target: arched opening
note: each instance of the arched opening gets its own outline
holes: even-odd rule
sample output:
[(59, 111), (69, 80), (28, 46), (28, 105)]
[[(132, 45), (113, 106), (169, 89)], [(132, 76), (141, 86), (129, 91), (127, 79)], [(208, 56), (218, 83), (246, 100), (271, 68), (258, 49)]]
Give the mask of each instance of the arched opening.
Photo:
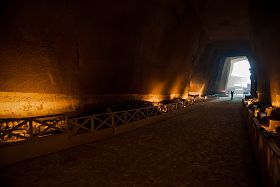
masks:
[(250, 95), (251, 87), (251, 81), (250, 64), (246, 56), (243, 56), (239, 57), (232, 57), (229, 59), (226, 60), (230, 63), (230, 68), (227, 81), (226, 88), (226, 92), (229, 93), (232, 91), (234, 91), (234, 95), (241, 97), (247, 96)]

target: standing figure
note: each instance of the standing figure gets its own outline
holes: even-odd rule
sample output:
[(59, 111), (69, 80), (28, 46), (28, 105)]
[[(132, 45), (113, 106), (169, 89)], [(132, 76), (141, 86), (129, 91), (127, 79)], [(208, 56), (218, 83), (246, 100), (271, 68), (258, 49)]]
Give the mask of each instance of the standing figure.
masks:
[(234, 91), (231, 91), (231, 100), (233, 100)]

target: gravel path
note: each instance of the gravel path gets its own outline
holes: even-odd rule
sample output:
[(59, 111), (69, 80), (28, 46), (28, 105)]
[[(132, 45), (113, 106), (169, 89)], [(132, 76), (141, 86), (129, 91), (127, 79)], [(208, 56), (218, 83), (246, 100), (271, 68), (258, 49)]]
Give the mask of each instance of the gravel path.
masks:
[(98, 186), (176, 186), (180, 187), (197, 186), (217, 187), (248, 186), (260, 186), (260, 180), (247, 132), (242, 123), (241, 108), (241, 102), (218, 100), (218, 101), (206, 103), (189, 111), (184, 112), (153, 125), (144, 127), (127, 133), (98, 142), (79, 146), (63, 151), (22, 162), (0, 168), (0, 186)]

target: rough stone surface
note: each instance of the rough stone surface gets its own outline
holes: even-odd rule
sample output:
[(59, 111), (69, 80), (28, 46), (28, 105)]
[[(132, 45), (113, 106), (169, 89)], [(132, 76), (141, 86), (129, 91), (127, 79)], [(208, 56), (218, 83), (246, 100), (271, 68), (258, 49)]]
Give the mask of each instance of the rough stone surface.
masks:
[(156, 124), (98, 142), (80, 146), (67, 150), (7, 166), (0, 168), (1, 184), (8, 186), (126, 186), (218, 186), (224, 187), (249, 186), (261, 186), (260, 178), (258, 174), (256, 165), (247, 132), (243, 124), (240, 101), (236, 102), (232, 102), (228, 100), (209, 102), (184, 113), (167, 119)]
[[(114, 97), (113, 101), (119, 100), (131, 94), (149, 95), (183, 95), (187, 93), (207, 93), (212, 94), (222, 91), (220, 84), (222, 78), (221, 73), (226, 57), (241, 56), (247, 56), (252, 66), (252, 75), (253, 95), (258, 91), (260, 101), (280, 107), (280, 84), (278, 55), (280, 46), (279, 27), (280, 10), (273, 0), (261, 1), (237, 0), (229, 2), (222, 0), (207, 1), (203, 0), (143, 0), (139, 1), (123, 0), (119, 2), (114, 0), (92, 1), (74, 1), (22, 0), (18, 1), (2, 0), (0, 4), (0, 92), (60, 94), (81, 99), (80, 107), (106, 100), (105, 95), (117, 95), (121, 97)], [(23, 107), (33, 106), (24, 115), (37, 113), (36, 99)], [(9, 108), (4, 116), (15, 117)]]
[[(197, 52), (200, 34), (202, 29), (194, 11), (186, 1), (182, 0), (173, 1), (167, 0), (161, 1), (155, 0), (135, 1), (125, 0), (118, 2), (112, 0), (96, 1), (45, 1), (39, 2), (35, 0), (11, 1), (4, 0), (1, 4), (0, 24), (1, 28), (0, 33), (0, 77), (2, 81), (0, 85), (0, 91), (12, 92), (76, 94), (81, 95), (89, 94), (93, 95), (112, 94), (169, 94), (174, 87), (173, 83), (177, 81), (180, 87), (176, 91), (181, 94), (188, 84), (192, 63), (191, 57)], [(158, 85), (162, 85), (161, 90), (153, 90)]]

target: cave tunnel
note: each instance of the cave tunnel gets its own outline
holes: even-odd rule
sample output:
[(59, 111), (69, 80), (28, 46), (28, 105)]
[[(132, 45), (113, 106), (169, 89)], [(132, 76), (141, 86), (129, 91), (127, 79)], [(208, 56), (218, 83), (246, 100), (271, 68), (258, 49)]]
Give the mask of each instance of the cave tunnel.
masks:
[[(247, 56), (251, 64), (254, 80), (258, 80), (258, 86), (254, 87), (252, 95), (258, 94), (260, 101), (279, 107), (279, 78), (277, 58), (278, 41), (273, 34), (279, 28), (273, 24), (268, 25), (265, 19), (277, 20), (279, 14), (266, 15), (265, 5), (256, 6), (252, 3), (235, 2), (229, 11), (222, 2), (196, 1), (173, 1), (132, 3), (125, 2), (121, 4), (108, 2), (91, 2), (76, 3), (72, 1), (60, 2), (52, 2), (46, 1), (42, 3), (19, 1), (1, 1), (1, 103), (1, 117), (23, 117), (67, 113), (82, 110), (88, 106), (96, 106), (106, 103), (113, 103), (140, 98), (144, 100), (159, 101), (172, 95), (179, 96), (197, 93), (204, 95), (217, 93), (220, 76), (225, 57)], [(264, 49), (264, 43), (270, 44)], [(243, 8), (236, 10), (234, 6)]]
[[(239, 96), (250, 95), (251, 89), (250, 69), (250, 65), (248, 60), (246, 56), (242, 56), (240, 57), (232, 57), (234, 58), (227, 57), (225, 61), (225, 63), (222, 74), (226, 74), (223, 80), (225, 81), (226, 85), (226, 86), (220, 88), (225, 88), (225, 93), (230, 93), (230, 91), (234, 91), (232, 92)], [(223, 84), (224, 86), (224, 82), (222, 82)]]
[[(24, 183), (33, 186), (38, 183), (36, 175), (31, 172), (26, 172), (24, 168), (29, 168), (32, 172), (36, 164), (44, 162), (57, 173), (61, 171), (66, 177), (67, 184), (55, 177), (50, 177), (41, 183), (43, 187), (49, 180), (54, 184), (68, 185), (111, 186), (164, 186), (168, 185), (183, 186), (232, 186), (243, 184), (250, 186), (280, 186), (280, 152), (279, 146), (280, 70), (279, 56), (280, 44), (280, 8), (275, 0), (237, 0), (233, 1), (215, 0), (86, 0), (0, 0), (0, 167), (0, 181), (10, 186), (17, 186)], [(250, 75), (246, 90), (231, 82), (234, 64), (242, 60), (248, 60), (250, 68)], [(70, 163), (80, 164), (86, 174), (70, 174)], [(109, 181), (102, 173), (100, 163), (109, 170), (113, 166), (119, 175), (109, 172), (112, 177)], [(97, 151), (92, 158), (83, 150), (88, 148), (79, 146), (91, 145)], [(134, 128), (124, 125), (129, 121), (140, 129), (115, 136)], [(243, 97), (231, 100), (228, 98), (231, 90)], [(28, 181), (15, 177), (12, 181), (9, 173), (17, 172)], [(148, 154), (162, 157), (164, 164), (153, 158), (147, 158)], [(213, 164), (202, 159), (203, 153), (206, 158), (221, 160)], [(37, 157), (64, 149), (59, 156), (51, 155)], [(99, 140), (114, 135), (114, 142)], [(232, 168), (231, 172), (237, 180), (233, 180), (227, 170), (222, 168)], [(75, 176), (81, 177), (81, 181), (72, 181)], [(161, 174), (157, 172), (157, 166), (165, 171)], [(150, 122), (156, 125), (141, 128)], [(91, 171), (98, 173), (96, 177), (90, 176)], [(239, 160), (243, 164), (229, 165)], [(105, 159), (112, 151), (112, 159)], [(57, 165), (52, 162), (59, 158)], [(257, 145), (259, 151), (253, 152)], [(273, 161), (269, 162), (268, 154)], [(38, 169), (42, 172), (48, 172), (43, 169)], [(279, 163), (277, 167), (271, 163)], [(196, 155), (196, 160), (190, 155)], [(243, 118), (240, 113), (242, 107)], [(91, 143), (98, 140), (97, 144)]]

